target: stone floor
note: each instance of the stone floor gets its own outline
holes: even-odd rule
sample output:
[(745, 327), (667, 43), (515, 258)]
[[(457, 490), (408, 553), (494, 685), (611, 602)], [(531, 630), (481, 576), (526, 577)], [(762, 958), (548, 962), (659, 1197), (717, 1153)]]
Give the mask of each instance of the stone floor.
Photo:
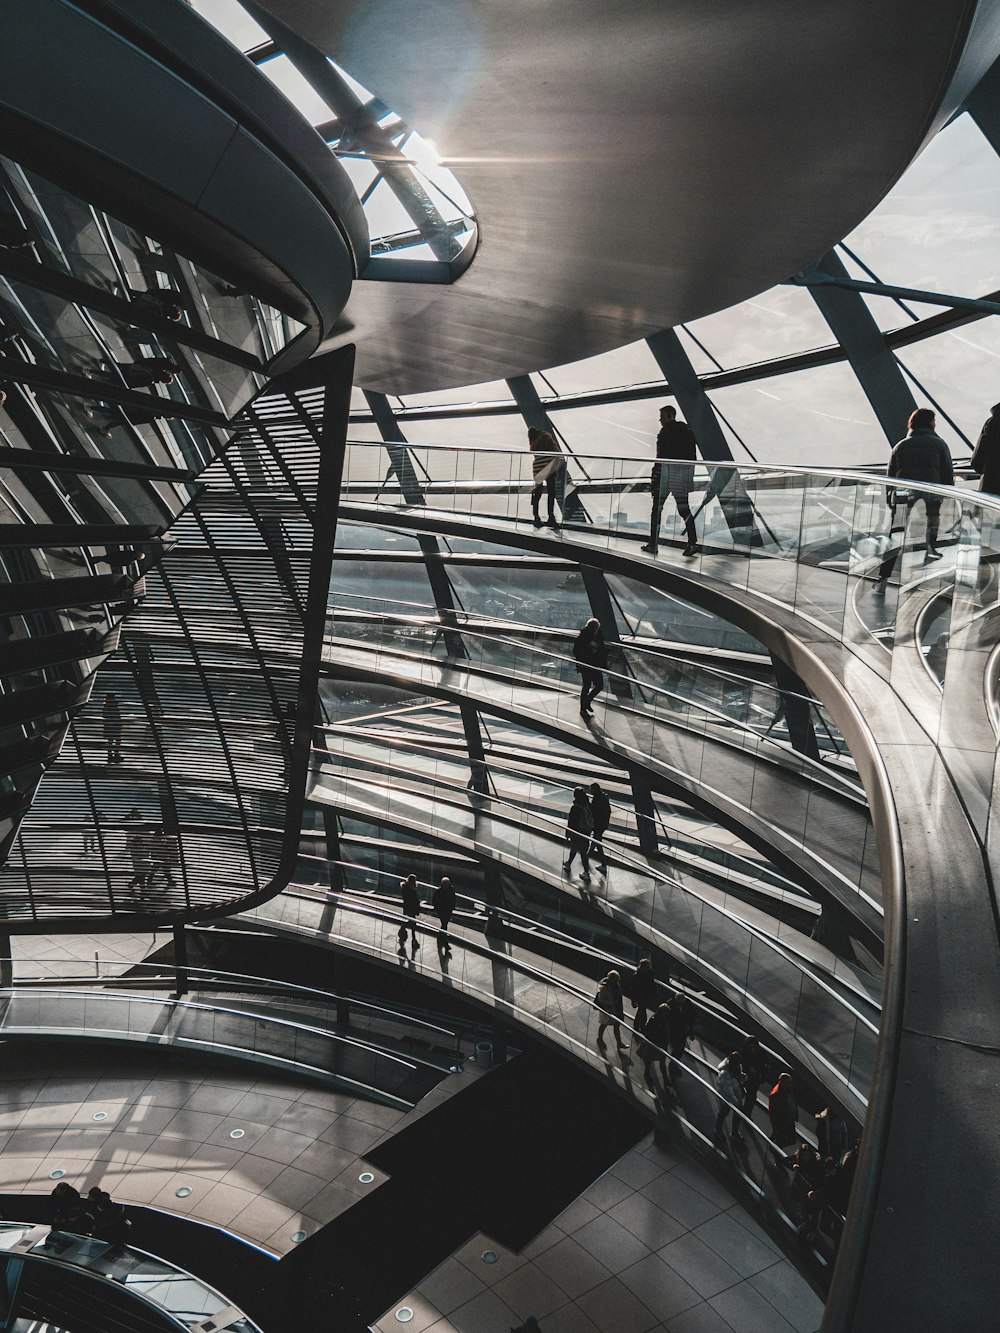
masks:
[[(150, 1205), (218, 1225), (279, 1255), (291, 1248), (294, 1231), (311, 1233), (344, 1211), (363, 1193), (377, 1188), (385, 1177), (362, 1160), (365, 1152), (408, 1121), (400, 1111), (301, 1081), (233, 1067), (163, 1059), (158, 1053), (89, 1047), (28, 1048), (12, 1042), (1, 1049), (5, 1075), (0, 1082), (0, 1192), (48, 1193), (54, 1185), (50, 1172), (63, 1169), (67, 1180), (83, 1191), (98, 1183), (122, 1202)], [(478, 1075), (474, 1065), (466, 1073), (445, 1079), (409, 1115), (419, 1117)], [(368, 1183), (358, 1180), (363, 1171), (374, 1176)]]
[(378, 1333), (406, 1328), (415, 1333), (507, 1333), (531, 1314), (539, 1320), (541, 1333), (816, 1333), (822, 1320), (823, 1304), (751, 1217), (698, 1162), (652, 1142), (652, 1135), (602, 1176), (518, 1256), (483, 1235), (477, 1236), (432, 1273), (374, 1325)]

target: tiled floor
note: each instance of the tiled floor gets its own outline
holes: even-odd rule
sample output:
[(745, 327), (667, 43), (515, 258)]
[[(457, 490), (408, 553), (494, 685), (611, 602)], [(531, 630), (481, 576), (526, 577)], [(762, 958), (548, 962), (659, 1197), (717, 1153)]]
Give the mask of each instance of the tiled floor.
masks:
[[(301, 1229), (311, 1233), (341, 1213), (366, 1191), (376, 1189), (385, 1177), (362, 1160), (365, 1152), (414, 1117), (421, 1116), (479, 1074), (474, 1065), (438, 1085), (408, 1117), (394, 1109), (283, 1077), (255, 1077), (245, 1069), (163, 1060), (157, 1053), (75, 1048), (30, 1048), (11, 1043), (5, 1047), (5, 1077), (0, 1083), (0, 1192), (48, 1193), (54, 1185), (49, 1173), (58, 1168), (82, 1191), (98, 1183), (123, 1203), (148, 1204), (216, 1224), (281, 1255), (293, 1246), (291, 1234)], [(370, 1169), (375, 1179), (365, 1185), (357, 1177)], [(184, 1198), (176, 1197), (182, 1187), (192, 1192)]]
[(106, 976), (125, 972), (133, 964), (144, 960), (159, 948), (172, 941), (171, 931), (159, 933), (48, 936), (36, 935), (16, 935), (11, 937), (11, 951), (18, 980), (47, 978), (72, 974), (95, 975), (95, 954), (101, 961), (101, 975)]
[[(539, 1320), (542, 1333), (816, 1333), (824, 1311), (819, 1299), (755, 1222), (696, 1161), (653, 1143), (651, 1136), (597, 1181), (518, 1256), (482, 1234), (458, 1251), (377, 1322), (376, 1333), (392, 1333), (405, 1327), (415, 1333), (507, 1333), (531, 1313)], [(412, 1321), (399, 1322), (395, 1313), (404, 1306), (413, 1311)], [(495, 1263), (483, 1262), (484, 1251), (497, 1255)]]

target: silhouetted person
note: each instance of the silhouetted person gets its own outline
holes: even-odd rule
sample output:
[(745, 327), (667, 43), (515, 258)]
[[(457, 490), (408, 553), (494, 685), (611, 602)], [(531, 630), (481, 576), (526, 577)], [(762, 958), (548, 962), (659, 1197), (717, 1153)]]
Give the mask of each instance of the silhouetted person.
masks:
[(51, 1223), (52, 1229), (70, 1232), (74, 1234), (83, 1235), (89, 1234), (92, 1223), (92, 1216), (78, 1190), (66, 1181), (60, 1180), (52, 1191), (50, 1197), (53, 1203), (52, 1219)]
[(743, 1108), (744, 1114), (751, 1118), (756, 1105), (757, 1093), (765, 1075), (765, 1063), (764, 1054), (757, 1037), (751, 1034), (745, 1040), (740, 1049), (740, 1059), (744, 1081), (744, 1093)]
[(781, 1148), (785, 1148), (795, 1141), (797, 1134), (797, 1105), (791, 1073), (783, 1072), (770, 1092), (768, 1102), (768, 1111), (771, 1127), (771, 1138)]
[[(922, 482), (950, 486), (954, 484), (954, 474), (948, 446), (936, 433), (936, 414), (929, 408), (919, 408), (912, 413), (908, 422), (908, 434), (894, 446), (886, 471), (888, 477), (906, 481)], [(887, 498), (893, 517), (900, 504), (904, 507), (903, 540), (913, 506), (919, 501), (923, 501), (926, 513), (925, 562), (941, 559), (942, 554), (937, 548), (942, 497), (904, 492), (905, 499), (893, 488), (892, 496)], [(898, 558), (899, 548), (892, 548), (883, 560), (879, 572), (877, 590), (883, 591)]]
[(736, 1111), (742, 1107), (744, 1096), (744, 1087), (739, 1052), (733, 1050), (718, 1064), (717, 1077), (717, 1087), (719, 1102), (715, 1131), (715, 1140), (722, 1141), (727, 1120), (732, 1119), (731, 1137), (742, 1143), (743, 1137)]
[(636, 1029), (645, 1028), (648, 1011), (655, 1009), (657, 988), (650, 958), (640, 958), (630, 982), (630, 997), (635, 1007), (634, 1025)]
[(161, 357), (144, 357), (133, 362), (117, 363), (117, 368), (128, 387), (135, 389), (149, 388), (157, 384), (172, 384), (181, 368), (167, 358)]
[(123, 763), (122, 749), (123, 720), (117, 696), (115, 692), (106, 692), (102, 709), (103, 733), (107, 748), (107, 765)]
[(440, 922), (440, 931), (437, 946), (450, 954), (451, 948), (448, 938), (449, 923), (456, 906), (456, 894), (449, 877), (443, 877), (434, 892), (432, 900), (432, 907)]
[(996, 495), (1000, 495), (1000, 402), (991, 408), (990, 413), (980, 432), (971, 460), (971, 466), (980, 477), (980, 492)]
[(669, 1002), (670, 1025), (670, 1053), (677, 1059), (683, 1056), (687, 1048), (687, 1041), (693, 1033), (694, 1012), (690, 1002), (686, 996), (678, 991)]
[(814, 1230), (818, 1214), (817, 1201), (813, 1192), (821, 1188), (824, 1178), (824, 1156), (809, 1144), (800, 1142), (791, 1161), (792, 1180), (791, 1185), (791, 1193), (794, 1200), (799, 1204), (802, 1223), (808, 1231)]
[(565, 468), (565, 458), (545, 456), (561, 453), (561, 447), (551, 433), (532, 427), (528, 429), (529, 450), (532, 454), (532, 465), (533, 485), (531, 493), (531, 503), (534, 526), (543, 526), (539, 512), (541, 496), (544, 490), (547, 498), (547, 525), (554, 528), (559, 526), (555, 514), (555, 503), (559, 481)]
[(91, 1207), (93, 1218), (90, 1234), (96, 1239), (104, 1241), (112, 1247), (112, 1251), (120, 1250), (125, 1245), (128, 1235), (128, 1223), (124, 1207), (114, 1201), (106, 1191), (92, 1189), (87, 1195)]
[(611, 821), (611, 804), (607, 794), (598, 782), (593, 782), (590, 787), (590, 799), (593, 824), (592, 846), (595, 854), (599, 856), (603, 866), (607, 867), (607, 857), (603, 842), (604, 836)]
[[(649, 543), (641, 548), (648, 553), (657, 553), (662, 512), (668, 494), (673, 496), (680, 516), (685, 526), (687, 542), (682, 554), (689, 557), (695, 555), (698, 548), (697, 533), (689, 502), (689, 496), (694, 477), (694, 463), (697, 457), (697, 442), (693, 432), (687, 424), (677, 420), (676, 408), (666, 404), (660, 410), (660, 428), (656, 442), (656, 461), (651, 472), (651, 510)], [(684, 460), (667, 462), (662, 460)]]
[(142, 291), (130, 288), (126, 290), (130, 300), (137, 308), (137, 314), (149, 314), (175, 322), (180, 321), (183, 315), (183, 307), (179, 295), (176, 291), (163, 289), (153, 289)]
[(652, 1087), (651, 1074), (652, 1064), (659, 1063), (662, 1079), (665, 1085), (668, 1078), (666, 1053), (671, 1045), (671, 1013), (669, 1003), (662, 1003), (654, 1010), (643, 1029), (640, 1053), (645, 1066), (644, 1077), (647, 1086)]
[(88, 855), (92, 852), (98, 852), (98, 832), (100, 824), (103, 822), (104, 816), (103, 812), (98, 810), (94, 814), (92, 826), (84, 830), (83, 835), (83, 854)]
[(569, 872), (576, 854), (580, 855), (584, 877), (589, 877), (590, 871), (589, 853), (593, 828), (593, 817), (590, 803), (584, 788), (579, 787), (574, 790), (573, 802), (567, 818), (566, 837), (569, 847), (568, 859), (564, 862), (563, 869)]
[(600, 1013), (597, 1040), (598, 1045), (604, 1046), (604, 1032), (608, 1025), (612, 1027), (618, 1049), (623, 1050), (627, 1049), (627, 1044), (622, 1041), (619, 1024), (624, 1020), (623, 999), (620, 974), (612, 968), (600, 983), (596, 995), (595, 1000)]
[(821, 1158), (831, 1157), (839, 1163), (848, 1146), (847, 1125), (828, 1105), (815, 1114), (815, 1126), (818, 1148)]
[(574, 641), (572, 652), (577, 664), (576, 669), (581, 675), (580, 713), (586, 717), (592, 713), (591, 704), (604, 687), (602, 668), (606, 668), (608, 658), (606, 645), (599, 620), (592, 617), (585, 624)]
[(421, 902), (416, 875), (411, 873), (400, 883), (400, 891), (402, 902), (402, 910), (407, 922), (400, 928), (398, 935), (399, 941), (399, 952), (404, 954), (407, 935), (407, 924), (410, 930), (412, 947), (414, 951), (419, 947), (416, 926), (416, 919), (420, 914)]

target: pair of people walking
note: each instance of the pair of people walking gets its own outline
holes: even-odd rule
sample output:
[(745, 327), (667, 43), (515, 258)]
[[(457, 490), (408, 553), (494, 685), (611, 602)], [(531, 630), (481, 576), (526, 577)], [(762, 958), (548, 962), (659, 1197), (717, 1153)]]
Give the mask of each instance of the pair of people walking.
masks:
[[(400, 893), (405, 920), (398, 933), (399, 945), (398, 950), (399, 956), (405, 956), (408, 933), (411, 943), (411, 951), (415, 953), (420, 946), (417, 936), (417, 920), (423, 906), (416, 875), (410, 874), (400, 882)], [(448, 955), (452, 953), (449, 937), (449, 924), (456, 907), (456, 894), (449, 877), (442, 877), (432, 896), (431, 907), (440, 924), (437, 941), (439, 951)]]
[(575, 788), (572, 806), (567, 819), (566, 838), (569, 848), (569, 856), (562, 866), (565, 871), (570, 871), (576, 856), (580, 856), (584, 878), (590, 877), (590, 854), (599, 855), (603, 868), (607, 868), (607, 857), (604, 845), (604, 837), (611, 820), (611, 805), (608, 796), (599, 783), (593, 782), (589, 792), (583, 786)]

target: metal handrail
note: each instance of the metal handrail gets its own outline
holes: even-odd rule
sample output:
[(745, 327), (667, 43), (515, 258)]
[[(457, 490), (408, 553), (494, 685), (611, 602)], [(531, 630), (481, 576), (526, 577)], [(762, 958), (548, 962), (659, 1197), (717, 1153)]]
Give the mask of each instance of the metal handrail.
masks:
[[(655, 1053), (648, 1063), (660, 1062), (683, 1071), (685, 1077), (692, 1077), (716, 1103), (724, 1101), (714, 1083), (670, 1053), (651, 1042), (623, 1018), (617, 1021), (619, 1027), (630, 1033), (633, 1041), (640, 1040)], [(592, 997), (581, 989), (520, 961), (504, 955), (504, 964), (545, 985), (556, 987), (582, 1002), (595, 1012), (603, 1012)], [(761, 1144), (762, 1157), (766, 1154), (783, 1161), (786, 1153), (742, 1109), (727, 1102), (726, 1105)], [(504, 999), (502, 1003), (506, 1009), (524, 1014), (534, 1028), (540, 1024), (572, 1047), (584, 1050), (589, 1049), (575, 1037), (510, 999)], [(675, 1106), (669, 1112), (682, 1122), (703, 1144), (714, 1149), (732, 1167), (732, 1160)], [(359, 913), (392, 923), (405, 922), (406, 918), (392, 913), (376, 912), (366, 907), (358, 907)], [(651, 1095), (660, 1109), (660, 1098), (644, 1084), (639, 1085), (626, 1071), (625, 1078), (641, 1094)], [(473, 952), (492, 957), (493, 951), (463, 937), (463, 945)], [(761, 1196), (767, 1198), (753, 1179), (737, 1166), (737, 1174)], [(793, 1229), (797, 1229), (794, 1222), (779, 1209), (772, 1206), (772, 1210), (782, 1223)], [(358, 942), (332, 932), (330, 938), (355, 949)], [(799, 1129), (803, 1141), (810, 1141), (812, 1136)], [(376, 953), (386, 952), (378, 944), (372, 946)], [(266, 910), (267, 904), (262, 904), (257, 913)], [(476, 994), (478, 988), (469, 985), (469, 990)]]
[[(732, 718), (723, 711), (652, 683), (638, 680), (603, 665), (599, 670), (609, 677), (652, 694), (679, 701), (689, 709), (708, 715), (726, 730), (741, 732), (785, 755), (793, 755), (799, 764), (816, 771), (817, 780), (846, 797), (867, 804), (862, 788), (845, 776), (795, 750), (789, 745)], [(525, 642), (449, 625), (440, 621), (435, 627), (443, 632), (449, 629), (476, 639), (508, 646), (512, 644), (533, 654), (576, 666), (576, 658), (550, 650), (543, 650)], [(399, 657), (424, 659), (402, 646), (390, 645), (376, 645), (375, 650)], [(402, 616), (383, 615), (378, 618), (384, 623), (408, 624), (413, 622)], [(545, 679), (546, 688), (555, 688), (561, 693), (570, 693), (560, 682)], [(489, 664), (480, 669), (483, 675), (502, 671), (499, 665)], [(325, 642), (338, 639), (346, 644), (354, 642), (344, 636), (326, 633)], [(615, 710), (628, 713), (637, 711), (617, 701)], [(672, 726), (685, 727), (683, 718), (670, 719)], [(725, 744), (725, 737), (712, 737)], [(831, 775), (839, 781), (830, 784)], [(516, 672), (509, 672), (515, 681), (517, 677)], [(698, 734), (695, 727), (685, 728)]]

